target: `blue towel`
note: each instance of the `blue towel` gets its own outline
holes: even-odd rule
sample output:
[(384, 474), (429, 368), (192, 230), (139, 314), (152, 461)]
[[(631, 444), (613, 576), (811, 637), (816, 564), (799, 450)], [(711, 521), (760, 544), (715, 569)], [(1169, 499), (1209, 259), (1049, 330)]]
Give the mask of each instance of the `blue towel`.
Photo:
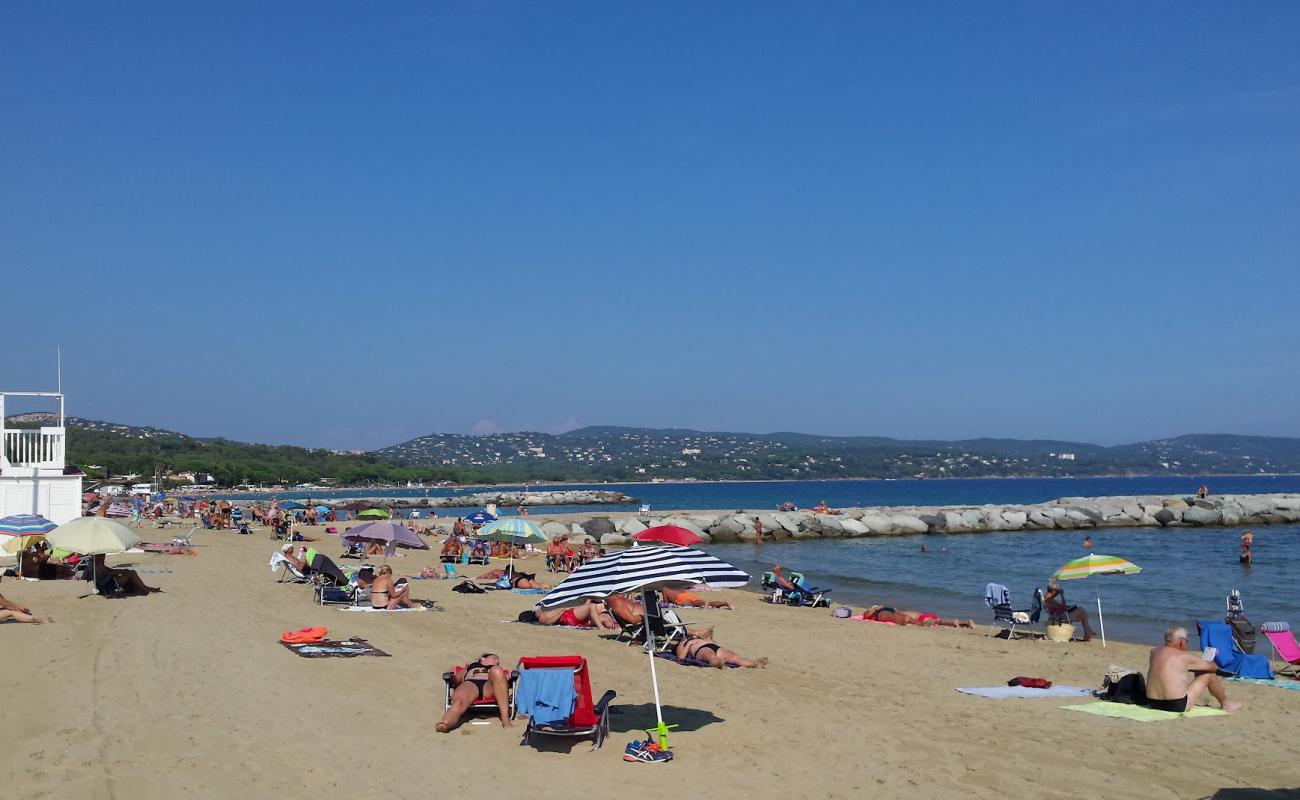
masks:
[(1274, 675), (1266, 655), (1247, 655), (1237, 647), (1232, 635), (1231, 627), (1226, 623), (1207, 620), (1202, 620), (1197, 622), (1201, 632), (1200, 641), (1202, 650), (1209, 646), (1217, 649), (1215, 663), (1221, 670), (1237, 677), (1267, 679), (1272, 679)]
[(574, 671), (570, 669), (526, 669), (521, 671), (516, 688), (515, 701), (517, 713), (528, 715), (532, 724), (541, 725), (563, 725), (567, 723), (576, 702), (576, 692), (574, 684)]

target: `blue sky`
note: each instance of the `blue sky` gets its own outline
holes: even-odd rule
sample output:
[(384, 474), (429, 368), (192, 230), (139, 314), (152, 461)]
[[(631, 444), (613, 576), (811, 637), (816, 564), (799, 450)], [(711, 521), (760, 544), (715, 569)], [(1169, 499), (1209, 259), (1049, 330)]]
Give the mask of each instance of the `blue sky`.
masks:
[(233, 438), (336, 447), (377, 447), (432, 431), (543, 429), (605, 424), (932, 437), (1055, 437), (1114, 443), (1197, 431), (1300, 435), (1300, 334), (1294, 306), (1300, 289), (1300, 7), (1293, 4), (840, 4), (336, 3), (7, 3), (0, 6), (0, 264), (6, 296), (0, 388), (48, 388), (57, 344), (62, 344), (70, 413)]

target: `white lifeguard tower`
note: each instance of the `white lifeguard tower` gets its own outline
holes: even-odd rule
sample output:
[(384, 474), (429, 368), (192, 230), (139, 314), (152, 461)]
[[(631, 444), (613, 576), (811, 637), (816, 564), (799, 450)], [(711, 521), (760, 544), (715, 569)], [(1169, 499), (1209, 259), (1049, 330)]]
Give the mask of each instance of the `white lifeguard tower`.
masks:
[[(0, 517), (18, 514), (38, 514), (60, 525), (80, 516), (83, 472), (74, 467), (69, 469), (65, 463), (66, 437), (63, 394), (59, 392), (0, 392)], [(58, 402), (57, 418), (53, 413), (43, 414), (41, 421), (57, 421), (57, 425), (43, 425), (38, 428), (7, 428), (6, 398), (46, 398)]]

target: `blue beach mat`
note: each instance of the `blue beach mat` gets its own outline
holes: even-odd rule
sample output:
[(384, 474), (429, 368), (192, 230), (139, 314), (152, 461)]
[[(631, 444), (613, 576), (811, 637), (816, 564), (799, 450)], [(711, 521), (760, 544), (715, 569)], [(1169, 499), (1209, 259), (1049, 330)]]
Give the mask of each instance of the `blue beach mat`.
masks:
[(1018, 686), (1003, 686), (980, 688), (956, 688), (958, 692), (992, 699), (1023, 698), (1071, 697), (1080, 696), (1092, 696), (1092, 690), (1084, 687), (1058, 685), (1045, 689), (1040, 689)]
[(1281, 679), (1278, 678), (1268, 679), (1237, 677), (1231, 677), (1226, 680), (1262, 686), (1267, 686), (1296, 691), (1300, 691), (1300, 681)]

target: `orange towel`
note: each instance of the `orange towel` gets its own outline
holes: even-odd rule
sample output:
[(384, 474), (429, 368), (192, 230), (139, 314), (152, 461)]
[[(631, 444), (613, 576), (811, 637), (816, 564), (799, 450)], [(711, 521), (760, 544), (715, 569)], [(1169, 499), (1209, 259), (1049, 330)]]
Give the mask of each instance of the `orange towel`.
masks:
[(316, 628), (305, 628), (295, 631), (287, 631), (282, 633), (282, 641), (288, 643), (314, 643), (323, 641), (328, 633), (328, 629), (323, 627)]

